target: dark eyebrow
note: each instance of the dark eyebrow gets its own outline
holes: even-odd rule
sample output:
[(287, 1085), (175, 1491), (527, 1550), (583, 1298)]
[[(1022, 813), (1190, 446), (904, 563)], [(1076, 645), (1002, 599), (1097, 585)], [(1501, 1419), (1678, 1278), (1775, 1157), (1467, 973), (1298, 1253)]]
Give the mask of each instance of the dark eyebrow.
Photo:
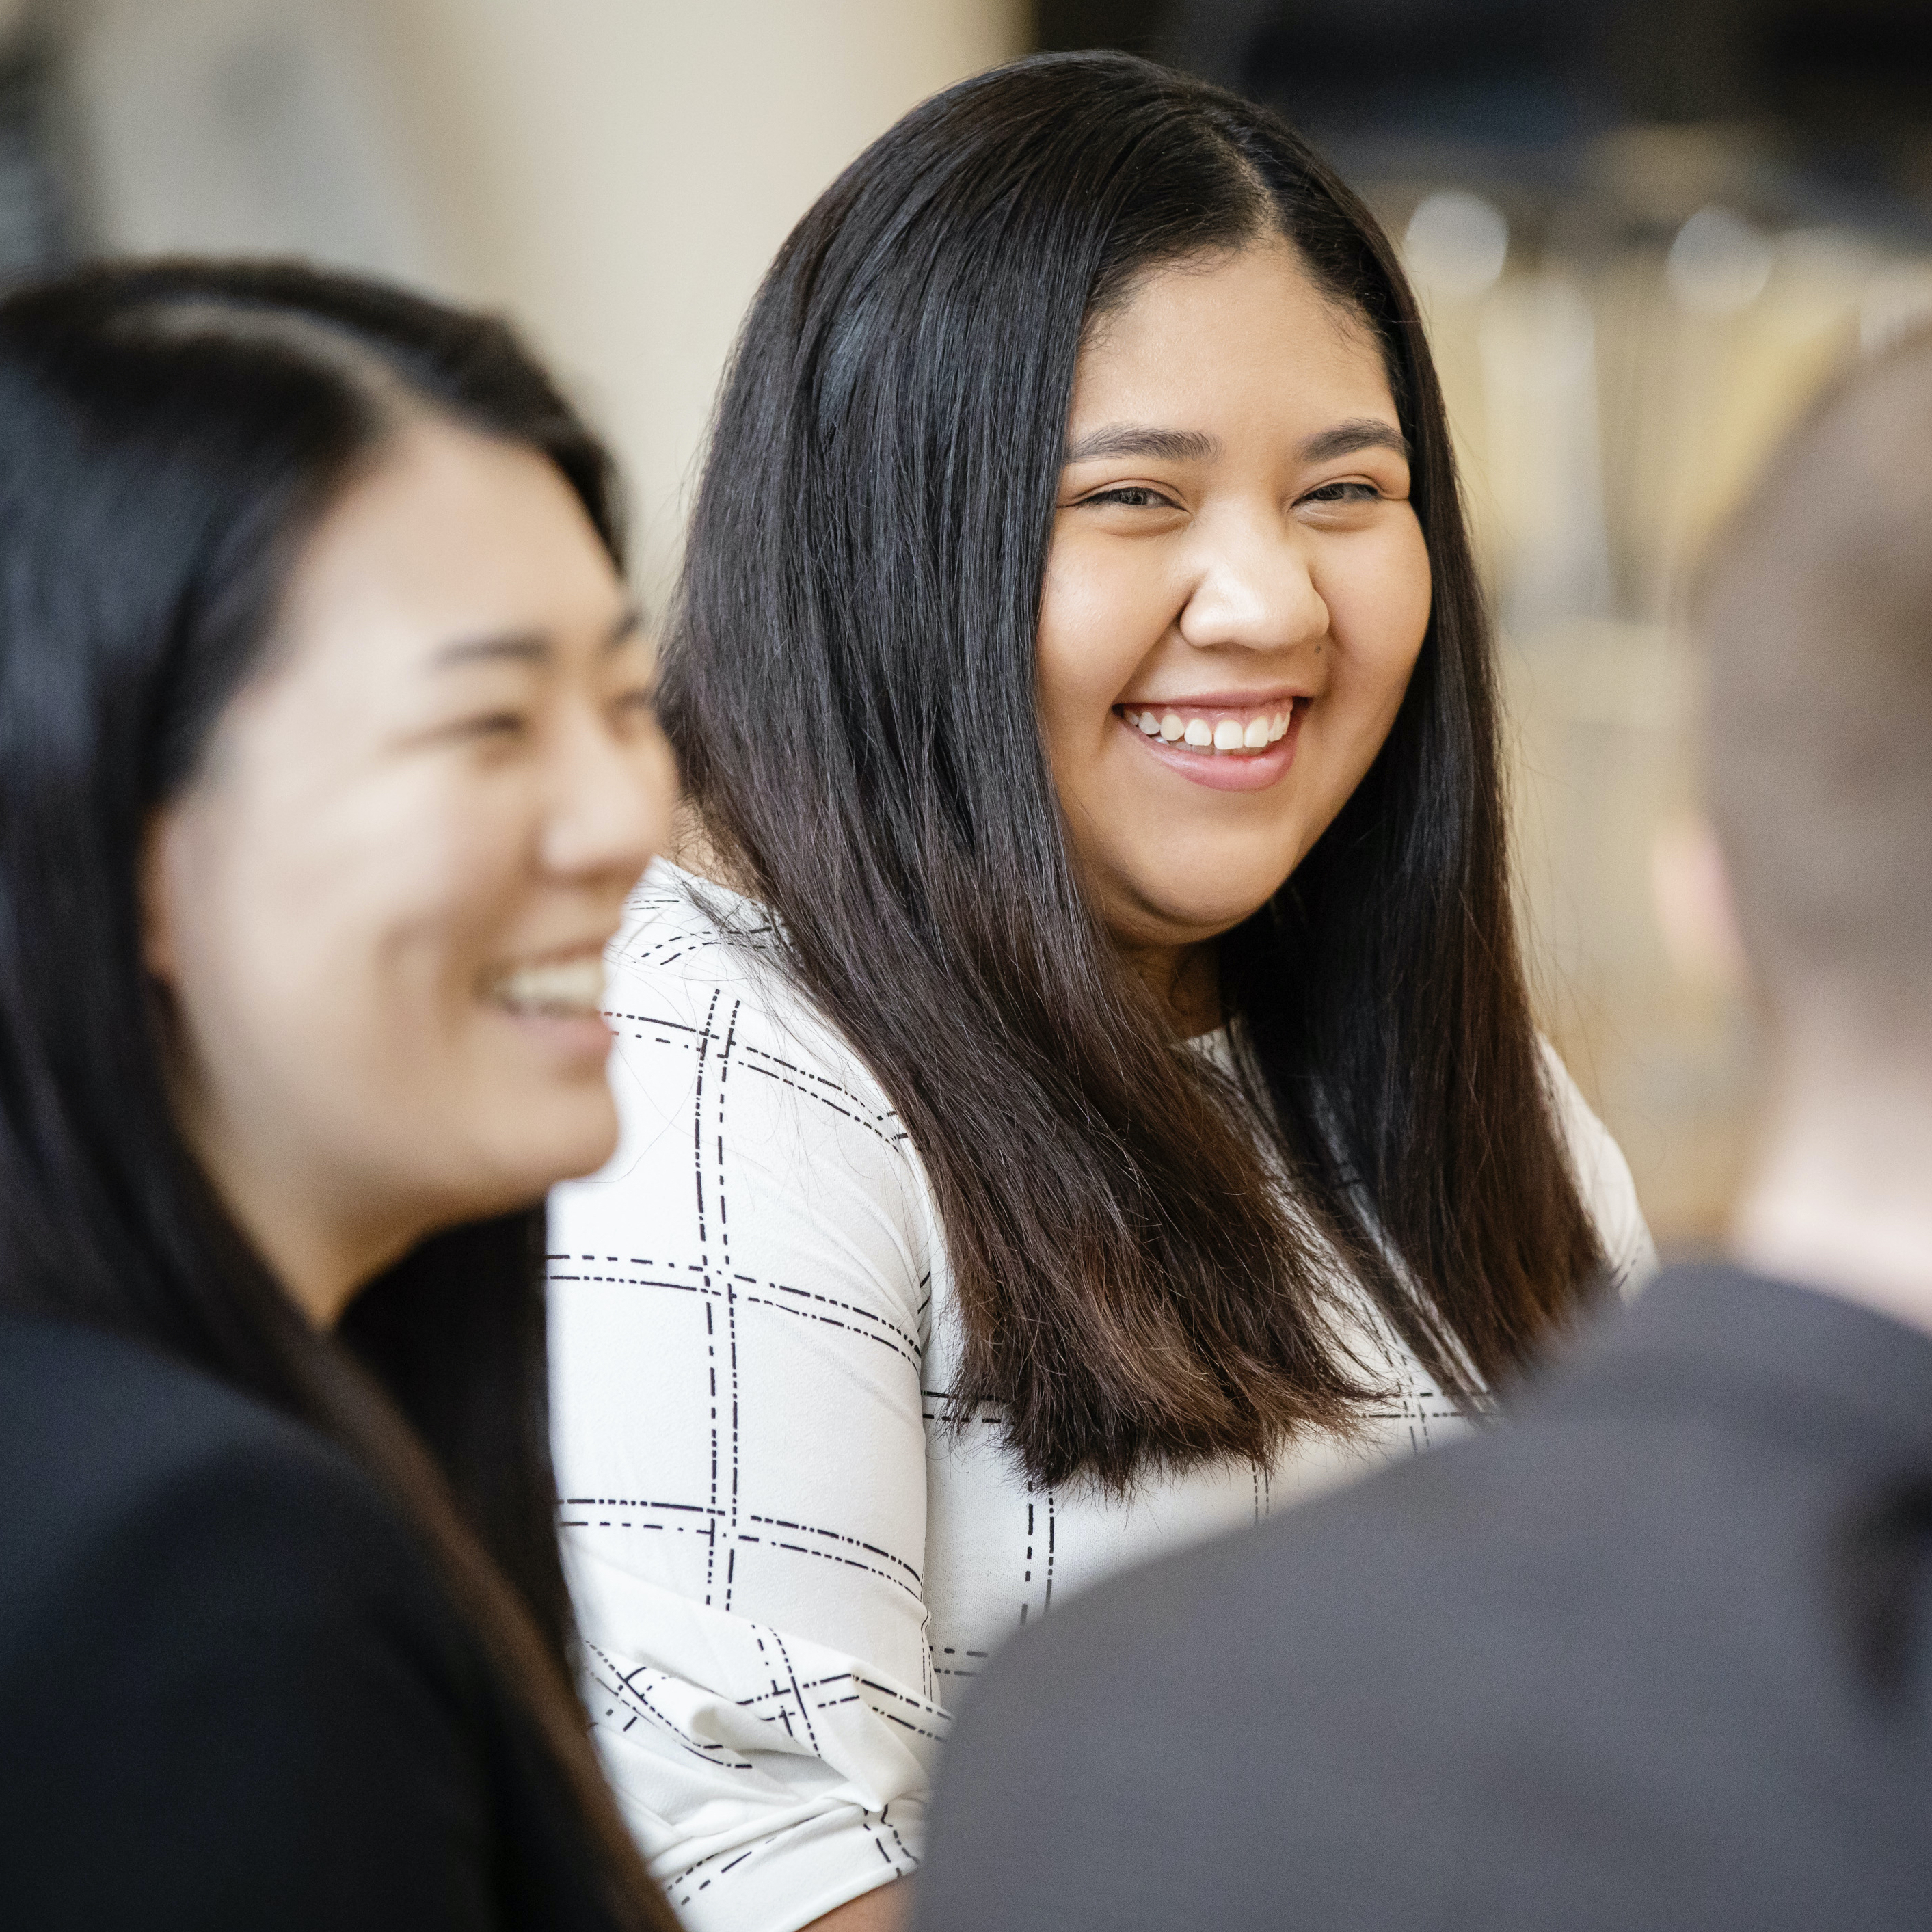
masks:
[(1144, 456), (1168, 461), (1208, 461), (1221, 455), (1223, 446), (1219, 438), (1199, 432), (1162, 429), (1133, 424), (1114, 424), (1094, 431), (1067, 447), (1062, 459), (1066, 464), (1100, 458)]
[[(482, 662), (506, 661), (541, 664), (549, 660), (553, 650), (549, 639), (539, 632), (518, 632), (454, 641), (437, 651), (432, 665), (437, 669)], [(642, 626), (641, 612), (634, 606), (628, 608), (613, 626), (600, 649), (606, 652), (616, 650), (635, 638)]]
[[(1091, 460), (1142, 456), (1168, 461), (1211, 461), (1223, 453), (1220, 439), (1201, 432), (1169, 430), (1131, 424), (1115, 424), (1096, 430), (1066, 448), (1063, 460), (1067, 464)], [(1386, 448), (1408, 460), (1412, 452), (1407, 440), (1396, 428), (1378, 418), (1360, 418), (1345, 422), (1307, 439), (1299, 452), (1304, 461), (1320, 462), (1371, 448)]]
[(1305, 461), (1321, 462), (1372, 447), (1388, 449), (1408, 460), (1412, 452), (1407, 439), (1394, 427), (1378, 418), (1361, 418), (1347, 422), (1310, 437), (1302, 445), (1300, 454)]

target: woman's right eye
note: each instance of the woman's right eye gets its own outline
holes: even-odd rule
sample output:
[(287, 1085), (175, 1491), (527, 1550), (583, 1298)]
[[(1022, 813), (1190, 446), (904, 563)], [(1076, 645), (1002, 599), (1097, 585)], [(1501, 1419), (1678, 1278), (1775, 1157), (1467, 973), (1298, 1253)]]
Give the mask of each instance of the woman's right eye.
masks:
[(1129, 507), (1174, 507), (1170, 500), (1156, 490), (1144, 486), (1124, 486), (1116, 489), (1099, 492), (1082, 500), (1088, 504), (1114, 503)]
[(506, 741), (522, 735), (529, 721), (520, 712), (499, 711), (479, 714), (462, 722), (453, 728), (452, 735), (467, 739), (488, 741)]

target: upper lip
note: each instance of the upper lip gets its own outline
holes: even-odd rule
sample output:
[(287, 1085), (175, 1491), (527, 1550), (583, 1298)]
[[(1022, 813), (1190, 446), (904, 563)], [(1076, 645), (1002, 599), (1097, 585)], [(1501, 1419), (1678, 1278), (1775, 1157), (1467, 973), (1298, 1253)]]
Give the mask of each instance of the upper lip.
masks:
[(610, 934), (550, 947), (496, 962), (484, 969), (484, 976), (490, 981), (531, 968), (572, 964), (580, 960), (602, 958), (615, 932)]
[(1206, 710), (1252, 709), (1303, 701), (1313, 694), (1298, 690), (1277, 689), (1252, 692), (1220, 692), (1179, 695), (1133, 697), (1118, 700), (1116, 708)]

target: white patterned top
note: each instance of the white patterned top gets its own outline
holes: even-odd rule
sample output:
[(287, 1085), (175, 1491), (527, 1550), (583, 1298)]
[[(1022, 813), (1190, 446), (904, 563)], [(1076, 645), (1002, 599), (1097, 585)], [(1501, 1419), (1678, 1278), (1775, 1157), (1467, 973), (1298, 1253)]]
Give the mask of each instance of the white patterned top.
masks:
[[(787, 1932), (916, 1864), (924, 1808), (949, 1708), (994, 1645), (1065, 1594), (1130, 1564), (1258, 1519), (1382, 1458), (1419, 1450), (1470, 1426), (1366, 1310), (1359, 1354), (1400, 1392), (1354, 1444), (1298, 1440), (1265, 1474), (1240, 1462), (1146, 1480), (1126, 1502), (1078, 1486), (1037, 1490), (1016, 1469), (990, 1412), (959, 1433), (943, 1425), (958, 1338), (942, 1230), (920, 1160), (874, 1076), (760, 952), (760, 908), (660, 863), (640, 888), (612, 955), (607, 1005), (619, 1039), (610, 1064), (625, 1129), (618, 1154), (598, 1176), (559, 1190), (551, 1205), (554, 1420), (566, 1554), (586, 1650), (586, 1688), (606, 1767), (655, 1871), (688, 1925), (710, 1932)], [(1655, 1261), (1624, 1160), (1552, 1055), (1552, 1089), (1586, 1198), (1622, 1282), (1634, 1286)]]

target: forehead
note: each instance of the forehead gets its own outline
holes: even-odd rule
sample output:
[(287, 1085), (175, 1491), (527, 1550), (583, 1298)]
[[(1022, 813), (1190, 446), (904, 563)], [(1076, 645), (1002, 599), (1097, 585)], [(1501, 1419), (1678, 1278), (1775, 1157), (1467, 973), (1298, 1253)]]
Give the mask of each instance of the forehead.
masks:
[(1071, 412), (1074, 423), (1126, 416), (1212, 429), (1225, 436), (1262, 412), (1272, 418), (1378, 416), (1396, 420), (1380, 345), (1370, 325), (1319, 286), (1286, 240), (1274, 238), (1161, 267), (1147, 275), (1097, 325), (1082, 351)]
[(583, 508), (555, 466), (538, 452), (430, 418), (408, 423), (319, 524), (292, 574), (286, 608), (291, 628), (421, 632), (425, 642), (470, 629), (517, 624), (548, 628), (582, 615), (596, 621), (622, 598), (616, 572)]

